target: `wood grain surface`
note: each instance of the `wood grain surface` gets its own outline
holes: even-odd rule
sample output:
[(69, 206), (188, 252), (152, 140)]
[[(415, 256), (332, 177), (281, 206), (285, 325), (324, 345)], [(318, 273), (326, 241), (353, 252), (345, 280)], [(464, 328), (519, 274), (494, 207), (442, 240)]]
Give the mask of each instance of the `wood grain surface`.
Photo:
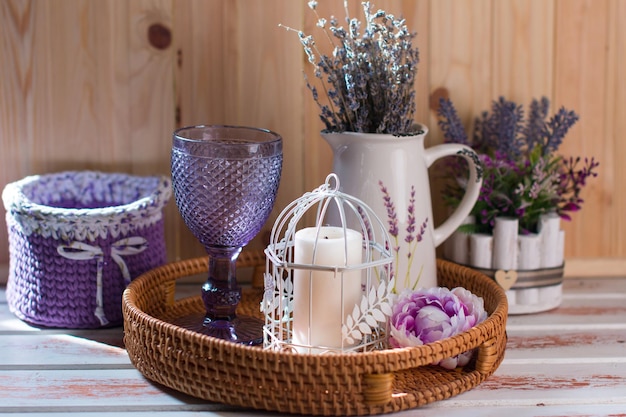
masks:
[[(315, 31), (315, 18), (303, 0), (99, 0), (2, 0), (0, 8), (0, 187), (28, 175), (64, 170), (89, 169), (147, 174), (168, 174), (171, 133), (178, 126), (203, 123), (252, 125), (277, 130), (285, 139), (285, 165), (276, 208), (265, 229), (269, 229), (279, 211), (291, 201), (320, 184), (331, 170), (331, 151), (321, 138), (318, 113), (301, 76), (310, 69), (296, 35), (278, 27), (279, 23), (309, 32)], [(567, 275), (621, 274), (626, 260), (626, 193), (621, 192), (626, 181), (626, 143), (621, 137), (626, 128), (626, 24), (626, 0), (378, 0), (373, 5), (406, 18), (408, 26), (417, 33), (420, 61), (417, 83), (417, 120), (429, 125), (428, 146), (442, 141), (433, 108), (439, 96), (452, 97), (468, 129), (474, 116), (502, 94), (525, 105), (534, 97), (547, 96), (555, 108), (562, 106), (575, 110), (582, 117), (563, 143), (562, 154), (594, 156), (601, 161), (600, 174), (584, 191), (585, 207), (564, 225), (567, 234), (566, 257), (576, 268), (567, 268)], [(187, 230), (172, 202), (166, 209), (167, 242), (170, 260), (195, 257), (204, 251)], [(344, 16), (341, 0), (320, 0), (320, 14)], [(0, 222), (0, 265), (9, 260), (6, 226)], [(442, 220), (442, 205), (434, 182), (433, 191), (438, 221)], [(359, 14), (359, 1), (349, 0), (350, 14)], [(251, 246), (264, 246), (262, 233)]]
[[(626, 325), (624, 321), (626, 294), (626, 275), (620, 278), (570, 279), (564, 284), (564, 303), (553, 311), (531, 315), (509, 317), (507, 325), (508, 340), (504, 361), (492, 376), (472, 390), (446, 400), (392, 415), (410, 417), (511, 415), (520, 416), (626, 416)], [(0, 286), (0, 413), (18, 413), (24, 415), (61, 415), (65, 413), (87, 414), (96, 417), (113, 415), (148, 416), (158, 410), (158, 416), (190, 415), (217, 416), (267, 416), (276, 414), (234, 408), (230, 406), (202, 401), (148, 381), (133, 367), (123, 346), (123, 331), (122, 327), (92, 330), (43, 329), (30, 326), (14, 317), (8, 310), (4, 290)], [(178, 284), (177, 297), (198, 295), (198, 284)]]

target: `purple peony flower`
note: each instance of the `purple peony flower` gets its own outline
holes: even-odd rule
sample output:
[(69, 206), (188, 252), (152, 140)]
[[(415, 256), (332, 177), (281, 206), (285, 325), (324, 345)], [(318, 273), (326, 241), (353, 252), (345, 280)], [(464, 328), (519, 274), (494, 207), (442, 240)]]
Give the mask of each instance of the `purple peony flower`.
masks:
[[(487, 318), (487, 314), (484, 309), (484, 301), (464, 288), (458, 287), (452, 290), (440, 287), (411, 291), (405, 291), (399, 295), (394, 304), (391, 319), (390, 343), (392, 347), (405, 347), (418, 346), (453, 336), (468, 330)], [(448, 369), (453, 369), (459, 366), (465, 366), (471, 358), (473, 352), (469, 351), (452, 358), (447, 358), (437, 363)]]

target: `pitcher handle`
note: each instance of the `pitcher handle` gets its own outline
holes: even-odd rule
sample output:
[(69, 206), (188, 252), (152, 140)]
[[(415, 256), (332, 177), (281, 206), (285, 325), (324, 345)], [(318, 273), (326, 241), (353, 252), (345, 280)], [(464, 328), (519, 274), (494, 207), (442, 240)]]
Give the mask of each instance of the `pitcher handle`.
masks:
[(435, 248), (442, 243), (460, 226), (470, 213), (478, 199), (483, 179), (483, 171), (481, 163), (478, 156), (475, 151), (468, 146), (460, 144), (442, 144), (425, 149), (425, 156), (426, 166), (429, 167), (438, 159), (448, 156), (456, 156), (461, 157), (468, 162), (469, 170), (469, 178), (464, 196), (455, 211), (440, 225), (434, 229), (433, 234)]

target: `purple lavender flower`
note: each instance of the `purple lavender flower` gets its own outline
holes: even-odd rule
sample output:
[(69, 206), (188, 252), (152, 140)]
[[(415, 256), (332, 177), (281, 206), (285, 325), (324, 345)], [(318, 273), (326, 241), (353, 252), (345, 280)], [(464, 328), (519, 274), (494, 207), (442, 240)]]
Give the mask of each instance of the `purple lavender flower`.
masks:
[(422, 224), (421, 224), (419, 233), (418, 234), (416, 237), (417, 238), (417, 242), (421, 242), (426, 231), (427, 226), (428, 222), (428, 218), (426, 218)]
[(483, 112), (480, 119), (475, 120), (477, 129), (472, 142), (475, 149), (481, 152), (486, 153), (490, 148), (510, 157), (517, 157), (521, 152), (521, 139), (517, 136), (522, 129), (523, 109), (511, 101), (507, 101), (504, 97), (500, 97), (499, 100), (492, 103), (492, 113)]
[(580, 196), (582, 189), (586, 184), (587, 179), (598, 175), (595, 170), (600, 164), (593, 158), (589, 159), (585, 158), (583, 167), (577, 170), (577, 165), (582, 161), (580, 157), (574, 158), (570, 157), (569, 159), (565, 159), (563, 163), (562, 170), (559, 177), (558, 190), (559, 199), (557, 209), (558, 214), (565, 220), (572, 220), (566, 212), (572, 212), (580, 210), (581, 206), (584, 201)]
[(379, 185), (383, 196), (384, 204), (386, 208), (387, 212), (389, 228), (389, 233), (392, 237), (397, 238), (399, 233), (397, 216), (394, 203), (392, 201), (387, 189), (384, 185), (382, 181), (379, 181)]
[(548, 121), (547, 125), (548, 135), (546, 141), (543, 145), (543, 153), (546, 155), (552, 152), (556, 152), (561, 144), (563, 139), (571, 127), (575, 124), (579, 117), (574, 111), (568, 111), (563, 107)]
[(456, 110), (452, 102), (446, 98), (441, 98), (439, 102), (439, 106), (437, 113), (439, 117), (439, 121), (438, 123), (444, 135), (445, 141), (449, 143), (458, 143), (467, 145), (469, 144), (467, 136), (465, 132), (464, 127), (459, 118)]
[(524, 129), (524, 133), (527, 139), (527, 146), (531, 149), (538, 145), (541, 145), (541, 140), (548, 136), (547, 128), (545, 120), (549, 110), (549, 101), (546, 97), (542, 97), (541, 101), (533, 99), (529, 107), (529, 113), (527, 122)]
[[(390, 339), (391, 346), (396, 348), (418, 346), (430, 343), (450, 337), (466, 331), (483, 321), (487, 318), (483, 300), (461, 287), (451, 290), (441, 287), (436, 287), (414, 291), (404, 291), (396, 300), (392, 309)], [(452, 370), (458, 366), (465, 366), (471, 358), (472, 352), (466, 352), (451, 358), (446, 358), (437, 364)]]
[[(415, 231), (415, 226), (416, 222), (415, 215), (415, 187), (411, 185), (411, 190), (408, 209), (408, 219), (407, 226), (406, 230), (407, 234), (405, 238), (405, 242), (410, 244), (416, 238), (413, 234)], [(410, 257), (411, 255), (409, 252), (408, 256)]]

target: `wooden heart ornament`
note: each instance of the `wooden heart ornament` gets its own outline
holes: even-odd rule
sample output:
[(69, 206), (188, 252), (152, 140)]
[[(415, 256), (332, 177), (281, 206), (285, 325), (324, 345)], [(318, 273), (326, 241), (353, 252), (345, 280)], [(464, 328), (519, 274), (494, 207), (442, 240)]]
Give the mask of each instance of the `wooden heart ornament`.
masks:
[(517, 271), (513, 270), (507, 271), (501, 270), (497, 270), (495, 274), (495, 279), (498, 284), (506, 291), (510, 289), (514, 285), (518, 278)]

